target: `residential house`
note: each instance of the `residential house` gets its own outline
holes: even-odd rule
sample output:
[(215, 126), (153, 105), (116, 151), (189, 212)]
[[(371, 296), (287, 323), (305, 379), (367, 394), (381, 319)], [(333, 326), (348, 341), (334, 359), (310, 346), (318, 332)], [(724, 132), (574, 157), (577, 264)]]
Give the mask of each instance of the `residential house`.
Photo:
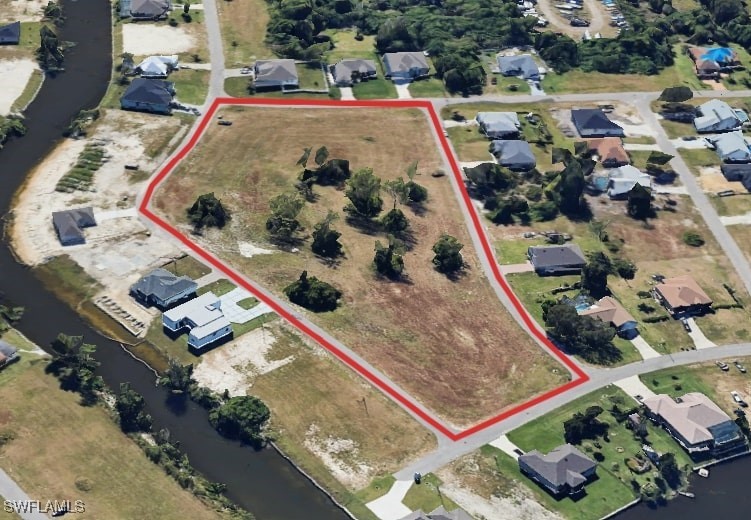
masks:
[(365, 80), (377, 77), (376, 63), (372, 60), (362, 59), (342, 59), (330, 68), (332, 75), (337, 86), (342, 86), (346, 87), (350, 86), (357, 80)]
[(412, 80), (429, 75), (430, 66), (424, 53), (420, 52), (397, 52), (383, 54), (382, 59), (386, 78), (394, 80)]
[(622, 128), (614, 122), (610, 121), (606, 114), (600, 109), (572, 109), (571, 114), (572, 120), (580, 136), (584, 138), (589, 137), (624, 137), (624, 132)]
[(705, 395), (697, 392), (691, 392), (675, 399), (668, 395), (662, 394), (647, 398), (642, 401), (648, 417), (662, 427), (693, 457), (720, 457), (735, 452), (745, 451), (747, 448), (745, 436), (733, 420)]
[(751, 164), (746, 163), (746, 164), (721, 164), (721, 170), (726, 179), (731, 182), (741, 182), (746, 190), (751, 191)]
[(585, 484), (595, 478), (597, 464), (571, 444), (564, 444), (545, 454), (535, 450), (519, 456), (518, 462), (521, 472), (539, 484), (554, 496), (577, 495), (583, 493)]
[(490, 151), (499, 164), (510, 169), (520, 171), (527, 171), (536, 167), (536, 159), (530, 145), (526, 141), (518, 140), (495, 140), (491, 142)]
[(608, 172), (609, 181), (608, 182), (607, 193), (610, 198), (615, 200), (627, 198), (629, 193), (637, 184), (652, 190), (652, 179), (650, 175), (642, 172), (632, 165), (625, 165), (620, 167), (613, 169)]
[(534, 246), (529, 246), (527, 255), (536, 273), (541, 276), (548, 275), (577, 274), (586, 264), (586, 258), (577, 244), (567, 244), (566, 245)]
[(221, 311), (221, 300), (212, 292), (207, 292), (200, 296), (167, 311), (163, 313), (162, 320), (163, 327), (174, 334), (188, 330), (188, 346), (196, 350), (202, 349), (233, 333), (231, 324)]
[(430, 513), (426, 513), (421, 510), (414, 511), (398, 520), (473, 520), (473, 517), (461, 509), (456, 509), (452, 511), (447, 511), (442, 505)]
[(697, 132), (701, 133), (716, 132), (714, 133), (725, 132), (735, 130), (742, 126), (742, 122), (735, 110), (725, 102), (718, 99), (713, 99), (704, 103), (698, 107), (698, 113), (693, 122)]
[(657, 300), (668, 310), (671, 315), (698, 315), (706, 313), (711, 308), (713, 301), (704, 291), (690, 275), (683, 275), (676, 277), (665, 279), (654, 287), (653, 293)]
[(720, 77), (720, 72), (730, 69), (740, 63), (737, 54), (733, 49), (722, 47), (713, 48), (693, 47), (689, 47), (687, 53), (694, 63), (697, 76), (704, 79), (715, 79)]
[(298, 73), (293, 59), (272, 59), (270, 60), (259, 60), (254, 63), (254, 86), (258, 89), (265, 89), (278, 88), (285, 89), (286, 87), (297, 88), (299, 84)]
[(162, 80), (154, 79), (136, 78), (130, 84), (128, 88), (120, 99), (121, 108), (125, 110), (132, 110), (156, 113), (167, 114), (171, 113), (172, 100), (175, 94), (174, 83)]
[(515, 112), (479, 112), (475, 118), (482, 132), (490, 139), (519, 139), (521, 124)]
[(589, 151), (595, 156), (604, 167), (609, 168), (613, 168), (626, 165), (630, 163), (630, 159), (623, 145), (622, 140), (618, 137), (605, 137), (601, 138), (593, 138), (585, 140)]
[(177, 276), (162, 268), (156, 268), (148, 274), (140, 279), (130, 287), (130, 294), (138, 301), (147, 306), (155, 306), (164, 309), (166, 309), (183, 300), (195, 294), (198, 287), (197, 283), (187, 276)]
[(91, 207), (87, 207), (55, 212), (52, 213), (52, 221), (60, 242), (64, 246), (85, 244), (84, 228), (96, 226), (97, 224)]
[(715, 147), (715, 151), (722, 161), (726, 163), (751, 163), (751, 151), (741, 131), (733, 131), (714, 137), (707, 137), (706, 140)]
[(120, 0), (120, 18), (126, 18), (131, 17), (135, 20), (156, 20), (166, 18), (172, 7), (171, 0)]
[(171, 56), (150, 56), (139, 63), (135, 70), (143, 78), (166, 78), (170, 72), (179, 68), (178, 55), (173, 55)]
[(0, 339), (0, 368), (20, 359), (17, 349), (13, 346), (6, 342)]
[(497, 56), (498, 67), (502, 75), (507, 76), (519, 76), (525, 80), (539, 81), (540, 77), (540, 69), (531, 55), (526, 54), (511, 56)]
[(21, 29), (21, 25), (18, 21), (6, 25), (0, 26), (0, 44), (18, 45), (20, 41)]
[(636, 320), (622, 306), (617, 300), (610, 296), (606, 296), (597, 301), (595, 304), (584, 310), (578, 313), (582, 316), (588, 316), (599, 320), (608, 323), (615, 328), (618, 336), (631, 338), (638, 334)]

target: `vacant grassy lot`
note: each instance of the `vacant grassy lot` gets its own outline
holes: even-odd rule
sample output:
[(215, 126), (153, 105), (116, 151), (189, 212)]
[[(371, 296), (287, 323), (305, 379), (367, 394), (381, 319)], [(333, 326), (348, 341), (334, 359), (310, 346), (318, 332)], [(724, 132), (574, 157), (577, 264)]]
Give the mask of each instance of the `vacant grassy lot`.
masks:
[(721, 162), (715, 151), (708, 149), (679, 149), (679, 152), (694, 175), (700, 175), (700, 169), (707, 167), (719, 167)]
[[(458, 424), (469, 424), (566, 380), (558, 364), (534, 344), (503, 308), (485, 279), (460, 212), (460, 206), (447, 177), (434, 178), (427, 174), (443, 166), (421, 110), (358, 109), (345, 111), (325, 108), (286, 109), (233, 107), (223, 111), (235, 122), (232, 127), (211, 126), (195, 151), (160, 188), (154, 205), (177, 225), (184, 228), (184, 211), (199, 194), (213, 191), (235, 213), (230, 225), (223, 232), (209, 233), (202, 245), (225, 255), (226, 260), (278, 294), (303, 271), (333, 283), (344, 292), (342, 305), (334, 312), (309, 316), (313, 321), (328, 330), (441, 415)], [(375, 239), (385, 241), (383, 233), (363, 231), (341, 220), (334, 226), (342, 235), (345, 256), (333, 269), (315, 258), (304, 241), (296, 254), (282, 252), (245, 258), (235, 253), (238, 241), (265, 240), (269, 198), (292, 190), (299, 168), (294, 166), (303, 147), (327, 145), (331, 157), (349, 159), (353, 170), (369, 166), (384, 180), (402, 176), (410, 162), (419, 160), (418, 181), (430, 191), (426, 210), (416, 213), (405, 207), (416, 242), (404, 257), (409, 283), (387, 282), (376, 278), (371, 269)], [(432, 268), (433, 244), (443, 232), (458, 238), (465, 246), (462, 252), (469, 269), (456, 281), (451, 281)], [(318, 202), (306, 205), (299, 219), (307, 232), (331, 209), (341, 212), (345, 202), (343, 192), (330, 187), (316, 187)], [(268, 136), (284, 134), (284, 146), (280, 147)], [(217, 169), (216, 156), (224, 157)]]
[(442, 481), (435, 475), (431, 473), (423, 476), (420, 484), (413, 484), (405, 496), (402, 503), (412, 510), (432, 511), (442, 506), (448, 511), (452, 511), (458, 507), (454, 502), (440, 493), (440, 488)]
[(741, 250), (743, 251), (747, 258), (751, 261), (751, 226), (743, 224), (739, 224), (737, 225), (733, 225), (727, 226), (727, 229), (733, 237)]
[(720, 216), (727, 216), (742, 215), (751, 212), (751, 196), (746, 193), (727, 197), (709, 196), (710, 200)]
[[(61, 391), (55, 378), (45, 374), (43, 361), (19, 372), (13, 380), (0, 385), (0, 427), (3, 432), (12, 432), (16, 437), (3, 447), (1, 465), (33, 499), (79, 498), (85, 501), (87, 514), (93, 517), (119, 519), (146, 518), (175, 519), (192, 518), (208, 519), (221, 517), (184, 490), (160, 468), (149, 461), (138, 446), (122, 433), (102, 407), (80, 407), (78, 394)], [(49, 420), (56, 417), (66, 420)]]
[(218, 9), (226, 63), (226, 67), (239, 67), (251, 65), (256, 59), (270, 58), (275, 56), (265, 44), (266, 30), (269, 19), (268, 8), (265, 0), (247, 0), (238, 2), (221, 2), (216, 5)]
[[(733, 410), (738, 408), (730, 394), (731, 391), (738, 391), (747, 402), (751, 397), (751, 373), (742, 374), (732, 364), (733, 359), (728, 359), (724, 361), (730, 365), (730, 369), (727, 373), (722, 371), (712, 362), (704, 363), (687, 366), (670, 368), (640, 376), (641, 381), (656, 393), (664, 393), (675, 397), (690, 392), (700, 392), (706, 395), (732, 417), (734, 417)], [(751, 358), (740, 358), (736, 360), (751, 369)]]
[[(576, 501), (566, 498), (556, 501), (549, 497), (542, 502), (545, 506), (562, 513), (565, 517), (573, 519), (597, 519), (635, 499), (631, 481), (635, 480), (641, 487), (652, 479), (652, 471), (639, 475), (631, 472), (624, 463), (624, 459), (641, 452), (641, 440), (635, 439), (633, 433), (625, 427), (625, 422), (619, 424), (609, 411), (615, 402), (625, 411), (637, 404), (621, 390), (611, 385), (576, 400), (509, 433), (508, 438), (526, 452), (535, 449), (545, 453), (565, 442), (563, 423), (572, 417), (575, 412), (582, 412), (591, 406), (600, 406), (605, 410), (597, 419), (609, 425), (608, 441), (600, 438), (597, 444), (589, 440), (583, 442), (580, 448), (591, 456), (598, 452), (604, 459), (597, 467), (598, 479), (585, 487), (586, 495), (583, 499)], [(648, 422), (648, 440), (658, 453), (674, 452), (679, 467), (690, 465), (690, 460), (683, 450), (662, 430)], [(521, 475), (517, 467), (515, 477), (532, 488), (537, 488), (536, 483)]]
[(176, 259), (162, 266), (162, 268), (178, 276), (187, 276), (192, 279), (196, 280), (211, 272), (211, 269), (188, 254), (184, 256)]
[(379, 77), (358, 83), (353, 86), (353, 93), (356, 99), (392, 99), (397, 98), (397, 94), (396, 89), (392, 81), (383, 78), (382, 67), (378, 61)]
[(277, 340), (266, 356), (269, 361), (293, 357), (292, 361), (278, 369), (256, 377), (252, 382), (252, 392), (265, 401), (272, 411), (272, 427), (283, 450), (360, 518), (376, 519), (363, 504), (388, 491), (392, 477), (379, 478), (355, 495), (359, 480), (369, 481), (371, 476), (389, 474), (410, 461), (435, 448), (435, 438), (396, 405), (330, 356), (321, 353), (320, 349), (304, 342), (286, 326), (278, 323), (269, 328)]
[(445, 90), (443, 82), (439, 79), (434, 77), (427, 78), (411, 82), (409, 86), (409, 90), (412, 97), (417, 98), (434, 98), (450, 96), (450, 94)]
[(328, 63), (332, 65), (342, 59), (351, 58), (359, 58), (370, 59), (378, 61), (376, 54), (375, 43), (375, 36), (371, 35), (363, 35), (363, 39), (359, 41), (355, 39), (356, 32), (351, 29), (324, 30), (324, 34), (328, 34), (332, 39), (334, 44), (334, 48), (327, 52), (326, 56)]
[(206, 70), (198, 70), (182, 69), (169, 75), (169, 81), (175, 82), (176, 99), (183, 103), (197, 105), (202, 105), (206, 99), (210, 75), (210, 71)]
[(224, 84), (225, 91), (229, 96), (236, 97), (248, 97), (250, 94), (248, 89), (249, 85), (249, 78), (240, 76), (242, 77), (239, 77), (226, 78)]

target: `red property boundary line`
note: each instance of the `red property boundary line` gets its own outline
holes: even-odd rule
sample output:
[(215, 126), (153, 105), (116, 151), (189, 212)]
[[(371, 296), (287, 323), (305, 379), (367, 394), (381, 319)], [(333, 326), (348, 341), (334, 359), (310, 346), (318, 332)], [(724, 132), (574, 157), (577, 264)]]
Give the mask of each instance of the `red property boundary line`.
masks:
[[(443, 133), (442, 123), (431, 102), (416, 100), (366, 100), (346, 101), (298, 99), (216, 98), (205, 114), (186, 145), (175, 154), (149, 184), (139, 207), (142, 214), (177, 239), (205, 261), (265, 303), (286, 320), (378, 388), (452, 441), (458, 441), (567, 391), (588, 381), (589, 377), (542, 334), (514, 293), (501, 273), (475, 207), (472, 203), (464, 184), (460, 168)], [(469, 210), (472, 222), (478, 233), (483, 251), (491, 266), (494, 277), (511, 301), (530, 333), (541, 342), (565, 365), (576, 375), (570, 382), (513, 407), (460, 432), (456, 432), (406, 398), (347, 354), (324, 338), (260, 291), (211, 254), (204, 250), (175, 228), (150, 210), (149, 204), (157, 187), (195, 146), (216, 112), (223, 105), (298, 107), (361, 108), (416, 108), (426, 110), (434, 127), (437, 136), (461, 190), (463, 201)]]

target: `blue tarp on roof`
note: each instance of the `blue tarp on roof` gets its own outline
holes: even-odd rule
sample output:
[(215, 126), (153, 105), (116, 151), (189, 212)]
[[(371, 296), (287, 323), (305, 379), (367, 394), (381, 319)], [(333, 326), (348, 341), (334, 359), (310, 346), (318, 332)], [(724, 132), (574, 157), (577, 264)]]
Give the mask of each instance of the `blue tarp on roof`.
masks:
[(717, 48), (707, 49), (707, 52), (701, 56), (701, 59), (715, 61), (719, 63), (723, 63), (732, 61), (734, 53), (732, 49), (724, 47), (719, 47)]

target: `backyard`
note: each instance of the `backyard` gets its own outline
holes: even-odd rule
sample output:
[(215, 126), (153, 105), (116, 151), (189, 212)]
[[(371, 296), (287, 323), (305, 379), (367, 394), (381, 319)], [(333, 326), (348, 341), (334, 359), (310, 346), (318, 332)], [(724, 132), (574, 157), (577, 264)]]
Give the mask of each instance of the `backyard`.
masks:
[[(330, 108), (298, 109), (230, 107), (221, 111), (235, 123), (231, 128), (211, 125), (198, 146), (158, 190), (154, 207), (187, 233), (184, 211), (201, 194), (213, 191), (234, 214), (224, 231), (207, 233), (200, 241), (202, 246), (219, 253), (231, 264), (277, 294), (307, 269), (309, 275), (334, 283), (343, 293), (342, 304), (335, 312), (308, 314), (310, 319), (327, 330), (453, 424), (468, 425), (568, 380), (566, 372), (515, 323), (491, 290), (472, 246), (450, 179), (428, 175), (444, 166), (422, 112), (412, 109), (359, 109), (345, 112)], [(302, 241), (296, 253), (278, 252), (249, 258), (236, 253), (237, 243), (250, 237), (266, 246), (269, 198), (292, 190), (298, 171), (294, 165), (303, 147), (326, 145), (332, 158), (350, 159), (353, 170), (369, 166), (385, 180), (403, 176), (410, 162), (418, 160), (417, 181), (429, 190), (429, 203), (418, 213), (405, 207), (415, 239), (404, 257), (409, 284), (377, 279), (371, 270), (374, 240), (387, 240), (383, 234), (350, 226), (344, 218), (334, 226), (340, 233), (345, 255), (333, 268), (317, 259)], [(432, 269), (432, 244), (444, 232), (456, 237), (464, 246), (465, 274), (453, 281)], [(317, 202), (305, 205), (299, 218), (303, 227), (308, 230), (331, 209), (342, 208), (346, 201), (341, 190), (315, 186)], [(265, 136), (282, 132), (286, 135), (283, 148)], [(523, 365), (512, 361), (511, 352), (526, 359)], [(214, 167), (219, 153), (224, 157), (221, 168)], [(262, 136), (252, 130), (261, 127), (266, 129)]]

